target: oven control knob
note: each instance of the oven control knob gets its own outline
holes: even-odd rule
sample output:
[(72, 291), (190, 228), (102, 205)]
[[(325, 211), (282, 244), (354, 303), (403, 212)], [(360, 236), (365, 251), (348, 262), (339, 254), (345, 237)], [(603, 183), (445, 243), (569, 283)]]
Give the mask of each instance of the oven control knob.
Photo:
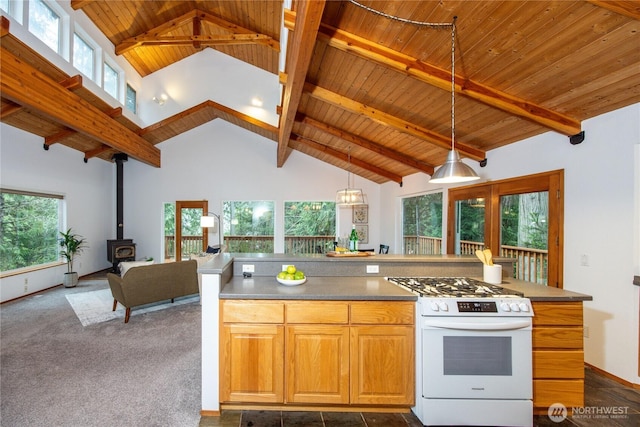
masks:
[(438, 302), (439, 307), (441, 311), (448, 311), (448, 306), (446, 302)]
[(511, 302), (510, 307), (513, 312), (519, 312), (520, 310), (520, 308), (518, 304), (516, 303), (512, 303)]
[(525, 303), (521, 303), (520, 302), (519, 307), (522, 312), (529, 312), (529, 306)]
[(504, 302), (500, 304), (500, 306), (502, 310), (506, 312), (510, 312), (511, 310), (511, 309), (508, 303)]
[(431, 309), (434, 311), (439, 311), (439, 307), (437, 303), (438, 302), (432, 301), (430, 304)]

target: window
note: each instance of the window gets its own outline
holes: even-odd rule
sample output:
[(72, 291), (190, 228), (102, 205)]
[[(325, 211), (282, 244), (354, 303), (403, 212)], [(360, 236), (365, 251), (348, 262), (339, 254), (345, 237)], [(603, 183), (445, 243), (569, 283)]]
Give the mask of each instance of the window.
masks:
[(403, 237), (403, 254), (442, 254), (442, 226), (443, 196), (442, 192), (422, 195), (402, 199)]
[(135, 114), (137, 110), (137, 94), (135, 90), (128, 84), (126, 86), (125, 103), (125, 107)]
[(336, 209), (335, 202), (315, 201), (292, 201), (284, 203), (285, 253), (325, 253), (333, 249), (336, 227)]
[(59, 16), (46, 4), (41, 0), (33, 0), (30, 2), (29, 15), (29, 31), (44, 42), (48, 46), (56, 52), (60, 53), (61, 40), (60, 39), (62, 22)]
[(22, 25), (23, 21), (23, 1), (9, 0), (0, 0), (0, 9), (5, 12), (5, 14), (15, 19), (18, 23)]
[(76, 33), (74, 33), (73, 56), (73, 66), (86, 76), (95, 81), (95, 49), (80, 36)]
[(35, 266), (59, 261), (59, 247), (58, 240), (61, 227), (63, 201), (61, 196), (23, 192), (11, 190), (2, 189), (0, 193), (0, 271), (6, 271)]
[(113, 67), (106, 62), (104, 64), (104, 81), (103, 86), (104, 90), (114, 98), (119, 100), (118, 94), (119, 90), (119, 72)]
[(478, 249), (488, 248), (492, 250), (494, 255), (515, 258), (514, 277), (521, 280), (562, 288), (563, 218), (563, 170), (544, 173), (489, 183), (451, 189), (449, 192), (447, 253), (472, 254)]
[(227, 247), (227, 252), (261, 253), (274, 253), (274, 201), (225, 201), (223, 204), (223, 217), (224, 241)]

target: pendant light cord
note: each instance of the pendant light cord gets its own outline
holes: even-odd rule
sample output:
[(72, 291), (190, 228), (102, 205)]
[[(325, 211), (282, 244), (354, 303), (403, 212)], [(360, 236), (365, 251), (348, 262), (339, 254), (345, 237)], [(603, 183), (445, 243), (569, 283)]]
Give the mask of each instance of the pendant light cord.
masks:
[(458, 16), (454, 16), (453, 21), (451, 25), (451, 107), (451, 128), (452, 152), (455, 148), (455, 84), (455, 23)]
[(368, 11), (376, 14), (399, 22), (406, 23), (418, 26), (423, 26), (435, 29), (449, 28), (452, 25), (448, 23), (435, 23), (420, 21), (413, 20), (399, 17), (392, 15), (386, 13), (372, 8), (362, 4), (354, 0), (349, 0), (349, 2), (359, 7)]

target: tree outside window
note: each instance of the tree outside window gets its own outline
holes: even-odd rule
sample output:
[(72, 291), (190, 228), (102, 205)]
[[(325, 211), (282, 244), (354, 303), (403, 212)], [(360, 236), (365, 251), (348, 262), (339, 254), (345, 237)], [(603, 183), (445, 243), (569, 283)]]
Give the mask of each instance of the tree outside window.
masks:
[(10, 190), (2, 190), (0, 200), (0, 271), (6, 271), (35, 266), (59, 261), (59, 246), (58, 241), (61, 219), (62, 205), (63, 201), (61, 197), (49, 195), (28, 194)]
[(291, 201), (284, 204), (285, 246), (285, 253), (325, 253), (333, 249), (333, 242), (335, 241), (336, 219), (336, 211), (335, 202), (317, 201)]
[(274, 201), (225, 201), (223, 204), (223, 217), (224, 241), (227, 246), (227, 252), (262, 253), (274, 253)]
[(402, 199), (403, 217), (403, 228), (404, 254), (442, 254), (442, 204), (443, 197), (441, 192), (411, 197)]

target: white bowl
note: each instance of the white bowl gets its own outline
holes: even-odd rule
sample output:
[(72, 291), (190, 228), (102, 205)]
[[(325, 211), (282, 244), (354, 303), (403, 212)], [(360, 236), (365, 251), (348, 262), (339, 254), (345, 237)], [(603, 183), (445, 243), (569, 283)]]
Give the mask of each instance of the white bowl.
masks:
[(290, 280), (278, 278), (276, 276), (276, 280), (281, 284), (287, 286), (295, 286), (300, 285), (306, 282), (306, 277), (302, 279), (296, 280)]

